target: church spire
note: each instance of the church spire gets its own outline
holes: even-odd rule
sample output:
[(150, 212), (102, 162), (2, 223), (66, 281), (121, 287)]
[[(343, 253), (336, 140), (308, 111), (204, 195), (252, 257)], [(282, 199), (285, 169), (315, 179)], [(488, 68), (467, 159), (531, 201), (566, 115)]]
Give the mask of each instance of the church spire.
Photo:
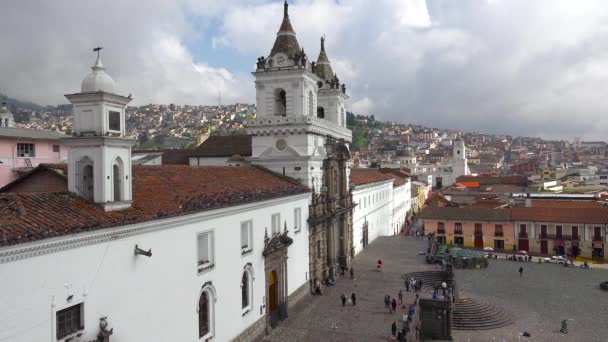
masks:
[(281, 53), (285, 54), (290, 58), (294, 58), (294, 56), (300, 52), (299, 42), (297, 41), (296, 34), (289, 19), (288, 6), (287, 0), (286, 2), (285, 0), (284, 7), (283, 19), (280, 27), (274, 44), (270, 54), (271, 57), (277, 53)]
[(328, 81), (334, 78), (334, 73), (331, 67), (331, 65), (325, 50), (325, 35), (321, 39), (321, 49), (317, 60), (315, 73), (321, 78)]

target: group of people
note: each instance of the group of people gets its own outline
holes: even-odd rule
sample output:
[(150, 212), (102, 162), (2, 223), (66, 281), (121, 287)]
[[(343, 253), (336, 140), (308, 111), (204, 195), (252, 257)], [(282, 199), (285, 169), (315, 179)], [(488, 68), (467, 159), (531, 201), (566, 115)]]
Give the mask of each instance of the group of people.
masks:
[(410, 287), (412, 292), (418, 292), (422, 290), (423, 282), (422, 280), (418, 280), (412, 277), (410, 279), (406, 279), (404, 283), (405, 283), (405, 287), (407, 292), (410, 292)]
[(353, 292), (351, 295), (350, 299), (349, 300), (345, 294), (346, 293), (342, 293), (341, 296), (341, 300), (343, 308), (346, 304), (348, 299), (348, 302), (348, 303), (354, 305), (352, 306), (356, 306), (356, 300), (357, 298), (355, 293)]

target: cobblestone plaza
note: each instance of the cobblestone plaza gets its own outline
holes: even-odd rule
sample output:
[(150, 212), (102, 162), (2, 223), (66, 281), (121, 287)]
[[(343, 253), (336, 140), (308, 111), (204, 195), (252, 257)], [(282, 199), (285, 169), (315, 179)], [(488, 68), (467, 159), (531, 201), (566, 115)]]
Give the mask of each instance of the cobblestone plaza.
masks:
[[(454, 341), (608, 341), (608, 327), (605, 322), (608, 315), (608, 293), (602, 292), (598, 285), (600, 281), (608, 280), (608, 270), (588, 270), (577, 268), (565, 268), (561, 265), (526, 263), (499, 260), (492, 261), (486, 270), (457, 270), (456, 276), (462, 297), (476, 297), (500, 306), (513, 314), (514, 324), (498, 329), (482, 331), (453, 331)], [(349, 275), (339, 278), (335, 286), (324, 288), (322, 296), (308, 296), (289, 310), (290, 315), (264, 341), (388, 341), (391, 323), (400, 318), (400, 314), (390, 314), (384, 309), (383, 298), (386, 292), (394, 298), (403, 287), (402, 274), (425, 270), (433, 270), (432, 266), (424, 264), (424, 258), (417, 253), (426, 250), (426, 242), (400, 236), (379, 238), (360, 254), (354, 262), (355, 279), (351, 280)], [(340, 294), (345, 293), (348, 297), (354, 291), (357, 295), (357, 306), (340, 304)], [(569, 335), (559, 333), (560, 321), (568, 318)], [(375, 268), (378, 259), (383, 259), (384, 267), (383, 272), (377, 272)], [(414, 294), (405, 292), (404, 303), (413, 302)], [(519, 336), (524, 331), (530, 332), (531, 338)], [(523, 265), (523, 277), (519, 278), (518, 269)]]

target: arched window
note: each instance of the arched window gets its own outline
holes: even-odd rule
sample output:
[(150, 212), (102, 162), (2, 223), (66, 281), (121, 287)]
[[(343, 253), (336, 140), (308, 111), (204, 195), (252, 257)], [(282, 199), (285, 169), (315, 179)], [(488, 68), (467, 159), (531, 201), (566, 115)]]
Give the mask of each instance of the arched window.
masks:
[(317, 107), (317, 117), (320, 118), (324, 119), (325, 118), (325, 114), (324, 109), (323, 107)]
[(250, 288), (248, 272), (244, 270), (242, 277), (241, 285), (242, 299), (242, 308), (245, 309), (249, 306), (250, 301), (249, 292), (249, 286)]
[(123, 201), (122, 177), (123, 179), (123, 163), (120, 157), (117, 157), (113, 165), (112, 172), (113, 170), (113, 201)]
[(199, 323), (199, 338), (203, 338), (207, 339), (213, 337), (214, 333), (214, 311), (215, 295), (215, 291), (212, 285), (205, 285), (202, 290), (199, 297), (197, 309), (198, 313)]
[(204, 291), (201, 296), (199, 300), (199, 338), (202, 338), (210, 332), (210, 310), (209, 297), (208, 292)]
[(76, 187), (82, 197), (92, 202), (94, 198), (94, 165), (93, 160), (86, 156), (76, 162), (76, 178), (77, 182)]
[(308, 98), (308, 115), (313, 116), (314, 116), (314, 95), (312, 91), (309, 91)]
[(279, 88), (274, 90), (274, 115), (277, 116), (286, 116), (286, 93), (284, 89)]

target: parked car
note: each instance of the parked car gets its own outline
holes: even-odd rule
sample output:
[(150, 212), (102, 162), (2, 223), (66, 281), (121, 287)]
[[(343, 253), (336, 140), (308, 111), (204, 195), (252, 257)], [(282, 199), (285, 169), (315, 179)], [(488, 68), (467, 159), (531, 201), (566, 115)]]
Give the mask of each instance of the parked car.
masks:
[(549, 258), (544, 258), (543, 262), (553, 263), (557, 263), (562, 264), (567, 263), (567, 259), (562, 256), (552, 256)]

